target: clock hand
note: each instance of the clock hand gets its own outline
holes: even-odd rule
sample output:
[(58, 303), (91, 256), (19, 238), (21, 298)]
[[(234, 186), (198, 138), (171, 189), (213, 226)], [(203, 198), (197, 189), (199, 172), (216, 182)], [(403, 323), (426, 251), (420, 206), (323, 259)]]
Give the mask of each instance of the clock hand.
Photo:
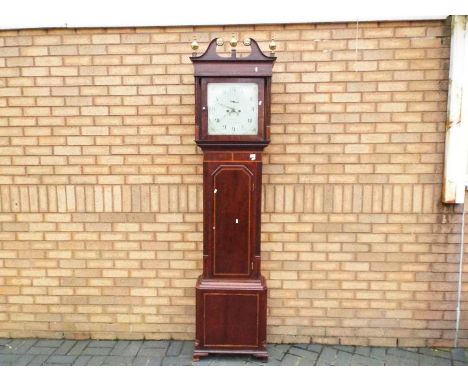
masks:
[(236, 109), (234, 107), (222, 104), (220, 104), (218, 105), (223, 106), (231, 110), (230, 112), (236, 112)]

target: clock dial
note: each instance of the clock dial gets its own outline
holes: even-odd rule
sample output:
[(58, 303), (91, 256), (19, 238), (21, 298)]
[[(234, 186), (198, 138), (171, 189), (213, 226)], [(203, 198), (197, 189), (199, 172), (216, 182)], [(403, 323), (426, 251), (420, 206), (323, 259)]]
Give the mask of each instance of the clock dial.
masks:
[(257, 135), (258, 131), (258, 83), (208, 83), (207, 92), (208, 116), (208, 135)]

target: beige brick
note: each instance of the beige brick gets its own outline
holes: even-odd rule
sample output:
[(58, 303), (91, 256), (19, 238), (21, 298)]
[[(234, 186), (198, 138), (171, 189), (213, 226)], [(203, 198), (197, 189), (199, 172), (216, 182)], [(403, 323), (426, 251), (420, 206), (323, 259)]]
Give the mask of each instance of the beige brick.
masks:
[[(20, 331), (32, 337), (54, 337), (59, 331), (67, 337), (132, 338), (193, 338), (194, 286), (202, 267), (202, 155), (193, 142), (194, 108), (193, 67), (189, 59), (193, 28), (162, 28), (7, 31), (0, 33), (0, 108), (0, 226), (0, 290), (9, 293), (0, 302), (16, 309), (16, 315), (0, 315), (0, 325), (9, 324), (0, 334), (11, 337)], [(264, 155), (262, 235), (262, 268), (269, 285), (268, 338), (280, 342), (323, 342), (355, 345), (396, 346), (427, 346), (420, 338), (449, 338), (453, 327), (453, 259), (457, 258), (461, 211), (439, 204), (443, 163), (443, 128), (445, 122), (449, 29), (440, 21), (372, 23), (348, 24), (306, 24), (239, 27), (240, 36), (252, 36), (260, 41), (277, 40), (278, 48), (273, 78), (271, 142)], [(205, 46), (218, 27), (204, 27), (195, 34)], [(413, 329), (397, 327), (396, 321)]]

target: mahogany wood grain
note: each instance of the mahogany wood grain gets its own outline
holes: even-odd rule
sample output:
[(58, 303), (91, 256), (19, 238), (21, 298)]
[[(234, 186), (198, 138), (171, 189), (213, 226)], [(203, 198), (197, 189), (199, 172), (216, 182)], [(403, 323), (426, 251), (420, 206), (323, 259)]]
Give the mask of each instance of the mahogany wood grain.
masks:
[[(253, 38), (251, 54), (245, 57), (237, 57), (235, 53), (228, 57), (219, 56), (216, 52), (216, 41), (214, 38), (204, 54), (198, 57), (190, 57), (194, 65), (195, 81), (195, 142), (203, 151), (204, 158), (203, 171), (203, 219), (204, 223), (203, 246), (203, 272), (196, 284), (196, 337), (194, 355), (195, 360), (213, 353), (250, 354), (262, 359), (268, 359), (266, 348), (267, 290), (265, 279), (261, 274), (261, 251), (260, 234), (261, 212), (262, 154), (270, 139), (271, 87), (272, 66), (276, 58), (264, 55)], [(256, 82), (259, 86), (259, 98), (258, 134), (239, 136), (208, 135), (207, 106), (207, 85), (211, 82)]]

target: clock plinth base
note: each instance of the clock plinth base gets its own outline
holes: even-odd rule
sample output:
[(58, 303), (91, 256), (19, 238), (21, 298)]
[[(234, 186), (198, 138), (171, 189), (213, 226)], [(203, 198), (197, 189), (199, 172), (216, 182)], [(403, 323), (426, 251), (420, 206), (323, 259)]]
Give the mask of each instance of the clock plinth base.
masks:
[(264, 360), (269, 358), (266, 348), (266, 294), (267, 290), (264, 278), (247, 280), (221, 279), (203, 279), (200, 275), (196, 288), (196, 339), (193, 357), (195, 361), (210, 354), (249, 354)]
[(268, 362), (268, 355), (267, 351), (244, 351), (228, 350), (226, 351), (218, 350), (202, 351), (194, 350), (193, 357), (193, 361), (198, 362), (201, 358), (216, 354), (221, 355), (225, 354), (234, 355), (250, 355), (254, 357), (263, 362)]

